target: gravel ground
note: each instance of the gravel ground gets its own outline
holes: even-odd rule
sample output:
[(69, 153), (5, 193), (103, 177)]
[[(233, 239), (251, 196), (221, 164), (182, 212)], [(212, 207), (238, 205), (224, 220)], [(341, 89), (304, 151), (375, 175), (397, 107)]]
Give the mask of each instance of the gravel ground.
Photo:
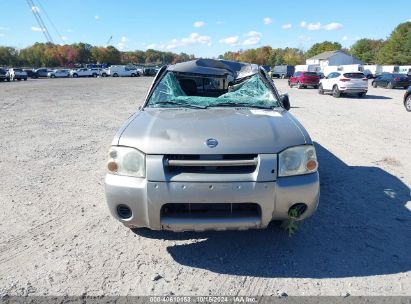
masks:
[(141, 104), (152, 78), (30, 80), (26, 82), (0, 83), (0, 166), (2, 173), (0, 177), (0, 295), (257, 295), (411, 295), (411, 201), (409, 187), (411, 183), (411, 113), (406, 112), (402, 104), (403, 90), (370, 89), (365, 99), (322, 97), (313, 89), (288, 89), (285, 80), (275, 81), (281, 90), (289, 91), (293, 114), (301, 121), (316, 142), (320, 165), (321, 199), (317, 213), (301, 225), (297, 234), (290, 238), (276, 225), (262, 231), (187, 233), (148, 232), (133, 233), (111, 217), (105, 204), (103, 185), (107, 150), (117, 129)]

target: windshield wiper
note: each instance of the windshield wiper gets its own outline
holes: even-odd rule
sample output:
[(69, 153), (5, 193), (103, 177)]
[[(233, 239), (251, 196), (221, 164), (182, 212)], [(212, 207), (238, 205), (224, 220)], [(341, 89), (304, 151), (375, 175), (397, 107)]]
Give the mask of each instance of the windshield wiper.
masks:
[(274, 106), (272, 107), (260, 105), (253, 104), (242, 102), (235, 103), (233, 102), (221, 102), (223, 103), (219, 103), (208, 105), (208, 107), (245, 107), (263, 109), (273, 109), (274, 107)]
[(149, 104), (149, 106), (162, 105), (174, 105), (179, 107), (194, 108), (200, 109), (204, 109), (207, 107), (203, 106), (197, 105), (185, 103), (176, 102), (172, 101), (160, 101), (152, 104)]

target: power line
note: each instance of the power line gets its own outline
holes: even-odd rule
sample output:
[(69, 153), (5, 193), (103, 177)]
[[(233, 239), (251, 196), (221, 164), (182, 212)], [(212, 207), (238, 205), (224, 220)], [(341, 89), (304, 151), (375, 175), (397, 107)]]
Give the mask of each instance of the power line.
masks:
[(36, 0), (43, 13), (44, 13), (47, 19), (50, 23), (56, 32), (57, 34), (64, 43), (64, 41), (63, 36), (62, 36), (53, 22), (49, 16), (47, 12), (42, 5), (40, 1), (41, 0)]
[(36, 19), (41, 31), (42, 31), (47, 41), (54, 44), (53, 40), (47, 28), (44, 23), (43, 19), (41, 17), (37, 8), (34, 4), (32, 0), (26, 0), (27, 3), (29, 7)]

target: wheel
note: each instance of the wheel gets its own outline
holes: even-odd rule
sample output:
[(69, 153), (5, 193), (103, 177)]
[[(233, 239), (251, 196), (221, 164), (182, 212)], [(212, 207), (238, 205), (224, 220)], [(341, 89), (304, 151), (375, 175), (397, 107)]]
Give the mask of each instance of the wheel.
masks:
[(338, 98), (342, 95), (341, 94), (339, 90), (337, 85), (335, 85), (332, 90), (332, 94), (334, 98)]
[(366, 95), (366, 92), (360, 92), (362, 93), (358, 93), (358, 97), (362, 98), (363, 97)]
[(375, 81), (373, 81), (372, 84), (373, 87), (376, 88), (377, 88), (377, 85)]
[(24, 78), (24, 81), (27, 81), (27, 78)]
[(106, 73), (102, 73), (102, 77), (107, 77), (107, 74)]
[(133, 73), (132, 72), (131, 77), (135, 77), (137, 76)]
[(411, 95), (409, 95), (406, 99), (404, 103), (405, 109), (409, 112), (411, 112)]
[(281, 75), (281, 79), (285, 79), (285, 75), (283, 75), (285, 74)]
[(55, 78), (56, 76), (55, 75), (51, 75), (50, 78)]
[(98, 74), (94, 73), (91, 75), (95, 78), (98, 76), (96, 75)]
[(317, 85), (313, 86), (314, 89), (318, 89), (319, 87), (320, 86)]
[(78, 74), (74, 73), (73, 76), (73, 78), (77, 78), (78, 76)]
[(10, 77), (9, 77), (6, 79), (8, 83), (9, 81), (10, 83)]
[(119, 74), (115, 73), (114, 72), (113, 77), (118, 77), (118, 75)]
[(288, 81), (288, 84), (291, 89), (292, 87), (292, 85), (290, 81)]
[(303, 85), (299, 82), (297, 82), (297, 87), (298, 89), (302, 89), (303, 87)]
[(322, 84), (320, 84), (318, 88), (318, 92), (321, 96), (322, 94), (323, 96), (324, 92)]
[(387, 89), (393, 89), (394, 87), (393, 83), (391, 82), (389, 82), (387, 86)]
[(17, 78), (17, 81), (21, 81), (21, 79), (19, 78)]

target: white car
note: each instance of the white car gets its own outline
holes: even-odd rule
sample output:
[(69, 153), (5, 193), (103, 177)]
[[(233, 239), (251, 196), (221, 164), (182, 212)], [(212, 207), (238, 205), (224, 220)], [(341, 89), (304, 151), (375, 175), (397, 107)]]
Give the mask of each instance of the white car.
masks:
[(70, 71), (66, 69), (58, 69), (51, 71), (47, 73), (47, 77), (50, 78), (62, 78), (69, 77), (70, 75)]
[(323, 94), (326, 92), (332, 92), (333, 97), (337, 98), (344, 94), (356, 94), (360, 97), (365, 96), (368, 90), (368, 80), (362, 72), (332, 72), (325, 78), (320, 80), (319, 87), (319, 94)]
[(70, 71), (70, 75), (75, 78), (80, 77), (91, 77), (93, 76), (93, 72), (89, 69), (85, 68), (80, 68), (78, 69), (72, 70)]
[(17, 80), (19, 81), (23, 79), (25, 81), (26, 81), (28, 76), (27, 77), (27, 72), (26, 72), (19, 68), (10, 68), (9, 70), (9, 74), (10, 80), (15, 81), (13, 80)]
[(136, 67), (132, 66), (116, 65), (112, 65), (114, 66), (110, 66), (106, 71), (106, 76), (119, 77), (136, 77), (140, 76), (140, 74)]

